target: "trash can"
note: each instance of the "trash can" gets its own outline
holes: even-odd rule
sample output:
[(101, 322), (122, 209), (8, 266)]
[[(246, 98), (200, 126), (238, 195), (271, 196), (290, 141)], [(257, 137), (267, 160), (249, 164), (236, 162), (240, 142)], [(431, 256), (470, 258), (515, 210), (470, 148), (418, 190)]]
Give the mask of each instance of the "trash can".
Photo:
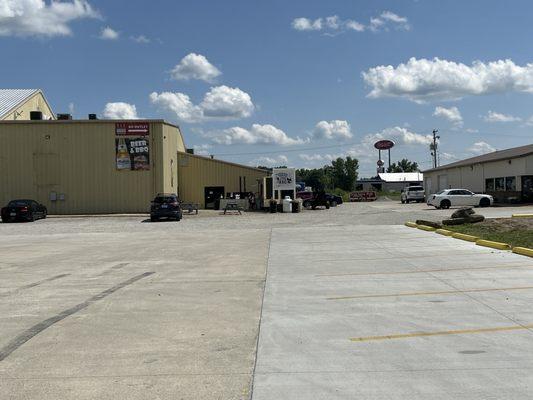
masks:
[(285, 196), (285, 197), (282, 202), (283, 206), (283, 212), (286, 213), (291, 213), (292, 211), (292, 201), (290, 197), (291, 196)]
[(277, 211), (277, 202), (275, 200), (271, 200), (269, 204), (269, 207), (270, 213), (276, 213)]
[(301, 202), (296, 200), (294, 201), (292, 201), (292, 213), (298, 213), (302, 210), (300, 210)]

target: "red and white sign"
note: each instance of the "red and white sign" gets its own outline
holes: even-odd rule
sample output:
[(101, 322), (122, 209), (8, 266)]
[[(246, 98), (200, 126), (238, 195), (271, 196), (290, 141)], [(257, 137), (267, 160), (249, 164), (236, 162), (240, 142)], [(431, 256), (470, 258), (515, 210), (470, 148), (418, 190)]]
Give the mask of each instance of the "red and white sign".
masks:
[(115, 134), (119, 136), (123, 135), (128, 136), (136, 136), (149, 135), (149, 122), (117, 122), (115, 125)]
[(378, 140), (374, 145), (375, 148), (379, 150), (387, 150), (393, 147), (394, 147), (395, 143), (393, 141), (389, 140)]

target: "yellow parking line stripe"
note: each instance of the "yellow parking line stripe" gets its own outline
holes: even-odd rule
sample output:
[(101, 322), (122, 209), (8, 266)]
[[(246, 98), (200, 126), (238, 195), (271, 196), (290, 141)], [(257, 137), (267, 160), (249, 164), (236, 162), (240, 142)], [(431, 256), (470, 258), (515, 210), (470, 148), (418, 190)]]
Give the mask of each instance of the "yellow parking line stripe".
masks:
[(499, 327), (491, 328), (469, 329), (431, 332), (421, 332), (405, 334), (399, 334), (380, 336), (358, 337), (350, 338), (350, 341), (357, 342), (389, 340), (420, 337), (436, 336), (447, 335), (466, 334), (487, 333), (507, 331), (524, 330), (532, 329), (533, 325), (516, 325), (514, 326)]
[(412, 292), (389, 294), (365, 295), (353, 296), (331, 297), (325, 299), (330, 300), (345, 300), (352, 299), (375, 298), (389, 297), (412, 296), (437, 295), (442, 295), (463, 293), (484, 292), (502, 291), (523, 290), (529, 290), (533, 289), (533, 286), (526, 286), (524, 287), (493, 288), (479, 289), (471, 289), (448, 291), (421, 292)]
[(479, 270), (492, 269), (511, 268), (528, 267), (533, 268), (533, 265), (525, 265), (521, 264), (513, 264), (502, 266), (478, 267), (468, 267), (456, 268), (440, 269), (418, 270), (406, 270), (402, 271), (382, 272), (373, 272), (349, 273), (327, 274), (318, 274), (314, 276), (316, 277), (356, 276), (369, 275), (385, 275), (408, 274), (424, 273), (435, 272), (458, 271), (467, 270)]

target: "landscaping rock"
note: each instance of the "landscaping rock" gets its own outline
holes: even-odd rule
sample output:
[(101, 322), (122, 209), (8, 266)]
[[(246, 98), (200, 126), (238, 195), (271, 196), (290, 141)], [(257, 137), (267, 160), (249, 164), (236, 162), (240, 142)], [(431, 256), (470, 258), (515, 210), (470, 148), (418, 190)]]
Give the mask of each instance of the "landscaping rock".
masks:
[(452, 219), (457, 218), (467, 218), (471, 215), (475, 214), (475, 211), (473, 210), (474, 209), (469, 207), (467, 208), (462, 208), (455, 211), (451, 216)]
[(451, 219), (447, 219), (442, 221), (443, 225), (449, 225), (447, 226), (454, 225), (459, 225), (463, 224), (467, 222), (467, 218), (453, 218)]
[(485, 217), (482, 215), (476, 214), (472, 214), (474, 215), (470, 215), (467, 219), (467, 222), (470, 223), (476, 223), (484, 221)]
[(433, 227), (437, 229), (438, 229), (442, 228), (442, 224), (439, 224), (441, 223), (425, 220), (416, 220), (416, 224), (419, 225), (423, 225)]

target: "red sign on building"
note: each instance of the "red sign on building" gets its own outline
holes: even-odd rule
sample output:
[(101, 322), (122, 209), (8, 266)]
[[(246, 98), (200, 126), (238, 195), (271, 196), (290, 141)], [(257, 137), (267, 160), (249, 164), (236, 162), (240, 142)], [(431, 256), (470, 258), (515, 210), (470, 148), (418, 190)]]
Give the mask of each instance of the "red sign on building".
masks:
[(117, 122), (115, 125), (115, 131), (116, 135), (120, 136), (124, 135), (129, 136), (138, 136), (149, 135), (149, 122)]

